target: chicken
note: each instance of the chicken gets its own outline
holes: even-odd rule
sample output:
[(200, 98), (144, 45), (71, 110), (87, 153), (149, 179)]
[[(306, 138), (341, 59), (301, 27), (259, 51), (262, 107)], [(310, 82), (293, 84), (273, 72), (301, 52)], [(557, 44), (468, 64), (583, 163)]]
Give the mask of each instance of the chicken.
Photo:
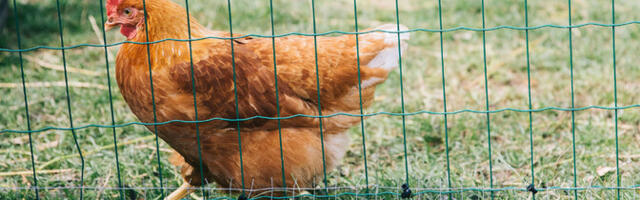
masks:
[[(118, 85), (127, 104), (140, 121), (148, 123), (176, 120), (206, 120), (197, 124), (176, 122), (147, 127), (161, 138), (177, 152), (171, 159), (172, 163), (180, 168), (185, 183), (168, 198), (179, 199), (191, 192), (188, 188), (215, 182), (221, 187), (241, 188), (244, 182), (253, 189), (280, 187), (311, 187), (314, 179), (321, 175), (324, 167), (331, 169), (339, 163), (349, 144), (345, 131), (359, 122), (360, 118), (342, 115), (323, 118), (298, 116), (279, 120), (254, 118), (238, 122), (226, 120), (208, 120), (214, 118), (241, 119), (257, 116), (271, 117), (301, 115), (329, 115), (337, 113), (360, 114), (360, 88), (364, 108), (372, 104), (376, 85), (385, 81), (390, 71), (398, 66), (399, 46), (406, 49), (410, 33), (373, 32), (359, 35), (360, 79), (358, 83), (358, 66), (355, 35), (317, 38), (317, 61), (313, 37), (305, 36), (279, 37), (275, 39), (275, 64), (271, 38), (205, 39), (190, 42), (170, 40), (148, 44), (124, 43), (116, 57), (116, 76)], [(169, 38), (182, 40), (209, 37), (231, 37), (229, 33), (208, 30), (191, 17), (188, 23), (186, 9), (169, 0), (146, 0), (146, 14), (142, 0), (108, 0), (106, 5), (108, 18), (105, 29), (120, 27), (120, 32), (131, 42), (157, 41)], [(375, 28), (389, 31), (406, 30), (406, 26), (390, 24)], [(323, 166), (322, 142), (324, 145), (326, 166)], [(201, 149), (202, 166), (198, 154), (199, 144)], [(282, 143), (282, 161), (280, 149)]]

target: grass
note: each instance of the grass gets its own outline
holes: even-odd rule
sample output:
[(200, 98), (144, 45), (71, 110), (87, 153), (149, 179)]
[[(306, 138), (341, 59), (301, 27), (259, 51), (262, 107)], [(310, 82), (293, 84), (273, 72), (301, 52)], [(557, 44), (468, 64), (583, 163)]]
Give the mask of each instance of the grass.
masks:
[[(406, 117), (406, 135), (410, 183), (413, 192), (447, 189), (447, 149), (451, 188), (490, 188), (490, 176), (496, 188), (515, 187), (521, 190), (531, 183), (531, 166), (535, 169), (535, 188), (573, 187), (572, 112), (549, 110), (532, 113), (533, 153), (530, 149), (529, 113), (506, 111), (490, 114), (491, 138), (487, 134), (487, 114), (466, 112), (448, 115), (446, 126), (443, 115), (421, 114)], [(447, 111), (467, 110), (486, 110), (482, 32), (460, 30), (443, 33), (443, 59), (440, 54), (440, 33), (414, 32), (403, 61), (405, 112), (427, 111), (442, 112), (444, 104), (441, 66), (444, 61)], [(368, 170), (368, 183), (380, 186), (379, 190), (398, 191), (405, 177), (402, 118), (397, 116), (379, 115), (365, 119), (365, 130), (368, 166), (364, 165), (360, 127), (351, 128), (352, 143), (341, 166), (330, 172), (329, 185), (339, 187), (364, 186), (364, 168)], [(614, 107), (614, 89), (611, 27), (587, 26), (572, 30), (575, 107), (594, 106)], [(160, 199), (160, 191), (152, 188), (160, 186), (159, 177), (163, 177), (165, 187), (178, 187), (181, 182), (178, 171), (167, 163), (170, 148), (160, 140), (160, 163), (162, 174), (157, 173), (155, 137), (142, 126), (133, 125), (116, 129), (121, 179), (127, 189), (124, 196), (130, 199)], [(486, 51), (489, 109), (494, 110), (507, 108), (528, 109), (527, 64), (524, 30), (500, 29), (486, 32)], [(575, 112), (575, 176), (578, 187), (616, 187), (616, 159), (614, 110), (588, 109)], [(569, 29), (541, 28), (529, 31), (532, 105), (534, 109), (548, 107), (571, 108), (569, 45)], [(65, 51), (69, 78), (73, 83), (69, 90), (74, 125), (111, 124), (107, 78), (114, 84), (114, 59), (109, 60), (110, 78), (107, 74), (103, 48), (81, 47)], [(63, 65), (60, 51), (41, 49), (23, 53), (31, 129), (70, 126), (64, 83), (64, 72), (55, 68)], [(40, 191), (40, 197), (46, 199), (79, 198), (79, 188), (66, 188), (79, 186), (81, 163), (71, 132), (50, 130), (32, 134), (39, 187), (49, 187)], [(75, 131), (84, 157), (84, 196), (89, 199), (119, 199), (117, 174), (112, 128), (86, 128)], [(34, 192), (24, 187), (33, 186), (28, 134), (3, 132), (0, 136), (0, 199), (34, 199)], [(617, 99), (619, 106), (637, 105), (640, 101), (640, 73), (636, 51), (640, 46), (640, 26), (632, 24), (616, 28)], [(39, 46), (60, 46), (55, 1), (17, 0), (23, 48)], [(18, 54), (0, 51), (0, 129), (27, 130)], [(640, 185), (640, 107), (617, 111), (620, 174), (621, 186)], [(100, 10), (97, 1), (77, 0), (61, 0), (62, 17), (65, 46), (87, 43), (100, 45), (101, 39), (93, 30), (90, 17), (100, 20)], [(232, 2), (234, 32), (270, 35), (269, 1), (236, 0)], [(275, 0), (274, 5), (276, 34), (292, 32), (312, 33), (310, 1), (291, 1)], [(337, 30), (354, 31), (352, 0), (316, 1), (318, 32)], [(399, 2), (399, 22), (413, 28), (438, 29), (438, 1), (405, 0)], [(482, 28), (481, 1), (442, 1), (443, 28), (467, 27)], [(510, 1), (485, 1), (486, 28), (504, 25), (524, 27), (524, 2)], [(565, 1), (532, 1), (528, 6), (530, 26), (549, 24), (568, 25), (568, 7)], [(361, 30), (387, 23), (395, 23), (395, 1), (358, 1), (358, 21)], [(591, 0), (573, 0), (572, 5), (572, 23), (611, 23), (611, 2)], [(191, 13), (203, 24), (213, 29), (228, 30), (226, 1), (191, 1)], [(399, 71), (395, 70), (384, 84), (378, 87), (376, 102), (367, 112), (401, 112)], [(640, 20), (640, 2), (632, 0), (618, 0), (616, 4), (616, 23)], [(112, 85), (115, 123), (120, 124), (137, 121), (121, 97), (117, 86)], [(0, 48), (17, 49), (14, 16), (11, 11), (6, 27), (0, 30)], [(610, 199), (615, 197), (616, 189), (589, 189), (576, 192), (580, 199)], [(536, 199), (569, 199), (574, 197), (573, 191), (548, 190), (537, 193)], [(531, 193), (519, 190), (494, 192), (497, 199), (531, 199)], [(490, 199), (490, 192), (467, 191), (453, 194), (454, 199)], [(639, 189), (621, 190), (620, 199), (639, 199)], [(125, 39), (116, 31), (107, 33), (108, 43), (121, 42)], [(426, 193), (418, 199), (438, 199), (448, 197), (444, 194)], [(491, 177), (489, 165), (488, 139), (491, 139)], [(354, 189), (332, 190), (332, 194), (345, 191), (362, 192)], [(114, 56), (119, 46), (108, 48)], [(229, 195), (222, 192), (212, 192), (217, 196)]]

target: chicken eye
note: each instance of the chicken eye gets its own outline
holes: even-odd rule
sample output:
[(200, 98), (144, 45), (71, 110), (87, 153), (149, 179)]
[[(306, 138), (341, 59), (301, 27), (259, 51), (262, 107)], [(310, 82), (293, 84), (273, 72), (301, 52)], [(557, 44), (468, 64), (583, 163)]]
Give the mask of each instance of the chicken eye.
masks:
[(124, 14), (128, 16), (129, 15), (131, 14), (131, 9), (129, 8), (125, 8), (123, 12), (124, 12)]

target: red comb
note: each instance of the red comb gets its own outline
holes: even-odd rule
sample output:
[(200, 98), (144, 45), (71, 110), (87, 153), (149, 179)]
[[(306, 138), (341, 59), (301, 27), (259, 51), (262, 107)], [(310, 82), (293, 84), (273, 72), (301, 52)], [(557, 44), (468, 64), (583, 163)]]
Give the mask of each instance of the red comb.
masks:
[(107, 16), (109, 16), (114, 13), (116, 12), (118, 4), (119, 4), (121, 0), (107, 0), (106, 6), (107, 12)]

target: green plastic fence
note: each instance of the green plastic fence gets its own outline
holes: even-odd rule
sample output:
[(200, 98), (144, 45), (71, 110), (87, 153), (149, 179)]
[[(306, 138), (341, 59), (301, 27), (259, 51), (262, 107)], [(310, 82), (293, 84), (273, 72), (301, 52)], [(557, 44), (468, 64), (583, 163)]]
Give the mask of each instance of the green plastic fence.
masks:
[[(320, 118), (320, 136), (323, 137), (322, 119), (339, 115), (357, 117), (361, 119), (365, 183), (369, 186), (365, 138), (364, 117), (379, 115), (400, 116), (402, 120), (405, 179), (401, 190), (377, 192), (366, 190), (362, 192), (345, 192), (330, 194), (329, 190), (336, 189), (328, 186), (327, 179), (326, 164), (323, 173), (323, 179), (325, 194), (308, 194), (278, 197), (266, 196), (254, 197), (254, 199), (283, 199), (295, 197), (308, 197), (321, 198), (390, 196), (409, 198), (431, 193), (446, 194), (452, 200), (452, 194), (472, 191), (491, 193), (491, 200), (496, 192), (511, 191), (532, 192), (532, 198), (536, 199), (536, 193), (552, 190), (572, 191), (575, 199), (578, 199), (577, 191), (594, 189), (617, 190), (616, 199), (620, 199), (620, 190), (638, 189), (640, 185), (621, 186), (620, 174), (618, 136), (618, 110), (638, 108), (640, 104), (618, 107), (615, 40), (616, 27), (636, 24), (640, 24), (640, 20), (616, 24), (614, 0), (611, 0), (611, 24), (593, 23), (573, 24), (571, 20), (571, 0), (567, 1), (569, 13), (567, 26), (555, 25), (550, 24), (530, 27), (526, 0), (522, 4), (525, 11), (525, 27), (508, 26), (486, 27), (484, 1), (482, 1), (482, 28), (459, 27), (443, 30), (441, 0), (438, 0), (439, 29), (428, 29), (420, 28), (403, 31), (391, 31), (375, 30), (358, 32), (358, 24), (356, 0), (353, 7), (355, 32), (334, 31), (318, 33), (316, 27), (315, 1), (311, 0), (313, 21), (313, 34), (309, 34), (293, 32), (279, 35), (275, 34), (273, 19), (273, 2), (270, 0), (271, 35), (262, 35), (250, 34), (238, 37), (219, 37), (191, 38), (184, 40), (168, 38), (156, 41), (148, 41), (143, 43), (127, 42), (146, 45), (149, 52), (149, 44), (170, 40), (188, 42), (191, 56), (191, 42), (210, 38), (230, 40), (233, 55), (233, 39), (248, 37), (263, 37), (272, 38), (273, 54), (275, 58), (275, 38), (293, 35), (313, 36), (315, 45), (316, 37), (332, 34), (354, 34), (356, 38), (358, 72), (360, 68), (358, 35), (373, 32), (385, 32), (401, 34), (407, 32), (435, 32), (440, 34), (440, 58), (444, 57), (444, 48), (443, 33), (462, 30), (482, 32), (484, 76), (485, 110), (472, 110), (468, 109), (448, 111), (446, 106), (445, 67), (444, 59), (441, 59), (442, 83), (444, 106), (442, 112), (438, 112), (422, 110), (417, 112), (405, 112), (402, 66), (402, 58), (399, 58), (401, 113), (383, 112), (364, 114), (360, 91), (360, 114), (339, 113), (328, 115), (322, 115), (321, 105), (318, 106), (318, 116), (304, 115), (300, 114), (281, 118), (278, 110), (277, 117), (254, 116), (247, 118), (239, 118), (237, 112), (235, 119), (221, 118), (197, 119), (197, 107), (193, 106), (196, 113), (196, 120), (192, 121), (175, 120), (158, 122), (155, 116), (155, 98), (154, 101), (154, 123), (131, 122), (120, 124), (115, 124), (109, 68), (109, 62), (106, 63), (111, 113), (111, 125), (91, 124), (83, 126), (74, 126), (67, 74), (65, 50), (83, 47), (101, 47), (105, 49), (105, 60), (107, 60), (107, 47), (120, 45), (126, 42), (107, 44), (104, 28), (102, 31), (104, 44), (83, 44), (65, 47), (60, 8), (60, 1), (56, 0), (60, 43), (60, 47), (42, 46), (22, 49), (21, 43), (20, 24), (16, 0), (13, 1), (18, 49), (10, 49), (0, 48), (0, 52), (17, 52), (19, 56), (27, 130), (2, 129), (0, 133), (23, 133), (29, 135), (29, 140), (34, 186), (16, 189), (33, 190), (36, 199), (40, 199), (39, 190), (52, 188), (38, 186), (38, 182), (33, 153), (32, 133), (54, 130), (71, 131), (82, 165), (80, 182), (78, 188), (82, 199), (84, 189), (101, 189), (96, 187), (84, 187), (84, 158), (76, 136), (76, 130), (94, 127), (112, 129), (114, 143), (117, 147), (116, 128), (135, 125), (153, 125), (157, 133), (157, 126), (170, 123), (196, 123), (199, 156), (201, 153), (198, 123), (220, 120), (237, 122), (238, 139), (240, 143), (240, 122), (257, 118), (279, 120), (300, 117)], [(487, 138), (491, 137), (490, 114), (508, 111), (529, 113), (529, 143), (531, 162), (531, 182), (530, 186), (495, 188), (491, 155), (491, 139), (488, 139), (490, 188), (452, 188), (449, 156), (449, 148), (445, 148), (447, 164), (447, 177), (448, 189), (422, 189), (412, 193), (409, 183), (410, 175), (410, 165), (407, 159), (407, 150), (405, 117), (422, 114), (443, 115), (446, 128), (447, 116), (462, 113), (486, 114)], [(598, 26), (611, 28), (613, 56), (613, 67), (614, 107), (597, 106), (575, 107), (573, 85), (573, 47), (571, 30), (586, 26)], [(549, 107), (533, 109), (531, 97), (531, 83), (529, 41), (529, 31), (543, 28), (568, 29), (571, 78), (571, 108)], [(528, 87), (528, 109), (516, 109), (510, 108), (490, 110), (487, 71), (486, 41), (485, 36), (486, 31), (508, 29), (525, 32)], [(581, 187), (577, 185), (575, 142), (575, 112), (590, 109), (615, 110), (616, 173), (617, 183), (616, 187), (607, 187), (597, 186)], [(69, 127), (49, 127), (33, 130), (29, 118), (29, 106), (25, 81), (22, 53), (40, 49), (61, 50), (64, 67), (67, 108), (69, 116)], [(573, 171), (573, 187), (557, 187), (535, 188), (535, 179), (533, 125), (533, 113), (547, 110), (568, 111), (572, 113)], [(160, 187), (146, 189), (159, 189), (164, 199), (166, 188), (162, 176), (158, 138), (156, 133), (155, 144), (159, 174)], [(114, 148), (115, 153), (118, 183), (117, 187), (108, 189), (119, 190), (121, 199), (125, 198), (124, 191), (130, 189), (123, 186), (120, 173), (120, 165), (118, 155), (118, 148)], [(229, 24), (229, 32), (233, 33), (231, 5), (230, 0), (227, 0)], [(316, 44), (316, 75), (319, 99), (320, 95), (318, 74), (317, 49)], [(395, 4), (396, 23), (401, 24), (398, 12), (398, 0)], [(102, 0), (100, 0), (101, 22), (105, 21)], [(243, 195), (246, 190), (244, 183), (244, 174), (242, 174), (242, 186), (239, 190)], [(448, 132), (445, 127), (445, 146), (449, 147)], [(189, 24), (189, 1), (185, 0), (188, 22)], [(210, 196), (202, 186), (202, 194), (206, 199)], [(150, 75), (151, 93), (153, 98), (153, 80)], [(242, 169), (242, 150), (240, 144), (240, 165)], [(274, 59), (274, 76), (278, 73)], [(216, 199), (236, 199), (229, 197), (217, 197)], [(324, 144), (322, 144), (323, 160), (324, 166)], [(202, 170), (202, 159), (200, 155), (200, 170)], [(236, 77), (234, 57), (234, 81)], [(194, 106), (196, 100), (196, 93), (194, 89)], [(282, 144), (280, 143), (281, 158), (282, 162)], [(238, 107), (236, 90), (236, 111)], [(402, 54), (401, 49), (398, 42), (399, 53)], [(192, 84), (195, 84), (192, 72)], [(283, 166), (283, 182), (285, 181)], [(280, 100), (276, 94), (276, 101)], [(151, 67), (148, 73), (152, 73)], [(244, 198), (242, 194), (239, 198)]]

